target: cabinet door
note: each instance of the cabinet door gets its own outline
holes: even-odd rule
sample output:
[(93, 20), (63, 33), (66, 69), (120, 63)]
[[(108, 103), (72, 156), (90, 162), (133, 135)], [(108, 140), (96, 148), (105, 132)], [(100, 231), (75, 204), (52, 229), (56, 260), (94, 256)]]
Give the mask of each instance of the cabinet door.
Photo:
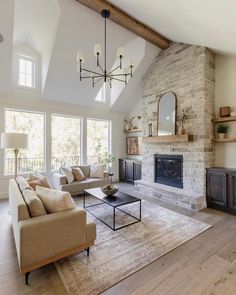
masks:
[(134, 163), (130, 161), (126, 161), (126, 180), (130, 182), (133, 182), (134, 178)]
[(139, 163), (134, 163), (134, 180), (140, 180), (141, 178), (141, 164)]
[(230, 209), (235, 210), (236, 210), (236, 171), (234, 172), (229, 172), (228, 177), (228, 200), (229, 204), (228, 204)]
[(227, 206), (227, 175), (225, 171), (223, 170), (208, 170), (207, 175), (207, 202), (209, 206), (213, 206), (217, 207), (226, 208)]
[(125, 175), (126, 173), (126, 165), (124, 160), (120, 159), (119, 160), (119, 177), (120, 181), (125, 181), (126, 177)]

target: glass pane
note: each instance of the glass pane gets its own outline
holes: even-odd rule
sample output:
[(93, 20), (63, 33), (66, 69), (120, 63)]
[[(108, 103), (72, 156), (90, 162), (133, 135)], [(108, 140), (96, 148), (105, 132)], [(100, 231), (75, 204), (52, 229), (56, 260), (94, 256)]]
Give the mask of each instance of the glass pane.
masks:
[(33, 73), (32, 69), (33, 65), (32, 61), (28, 61), (30, 60), (26, 61), (26, 73), (30, 75), (32, 75), (32, 71)]
[(19, 72), (21, 73), (25, 73), (26, 69), (26, 61), (24, 59), (20, 58), (19, 61)]
[(24, 86), (26, 85), (26, 78), (24, 73), (20, 73), (19, 76), (19, 85)]
[(30, 87), (34, 86), (32, 84), (32, 76), (27, 74), (24, 76), (26, 77), (26, 81), (25, 86)]
[(107, 121), (96, 120), (88, 119), (87, 122), (87, 163), (90, 164), (99, 164), (104, 162), (105, 155), (106, 156), (109, 152), (109, 122)]
[[(40, 171), (45, 171), (44, 154), (44, 114), (17, 111), (5, 110), (6, 121), (6, 125), (5, 132), (12, 132), (27, 133), (29, 137), (29, 145), (27, 149), (20, 149), (19, 153), (18, 170), (19, 172)], [(6, 150), (5, 157), (5, 174), (14, 174), (14, 155), (12, 150)]]
[(51, 136), (52, 140), (51, 144), (52, 152), (51, 167), (52, 171), (58, 170), (61, 166), (65, 166), (78, 165), (80, 162), (80, 118), (68, 117), (64, 116), (52, 115), (52, 125)]

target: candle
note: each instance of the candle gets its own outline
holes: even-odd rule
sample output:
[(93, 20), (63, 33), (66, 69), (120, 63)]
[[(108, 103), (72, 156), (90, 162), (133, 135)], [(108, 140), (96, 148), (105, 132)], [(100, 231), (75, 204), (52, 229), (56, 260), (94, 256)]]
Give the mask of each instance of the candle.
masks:
[(97, 56), (98, 53), (101, 57), (102, 56), (102, 52), (101, 45), (99, 44), (95, 44), (94, 49), (94, 56)]
[(124, 57), (124, 48), (122, 47), (118, 47), (117, 51), (117, 55), (118, 59), (120, 56)]
[(78, 51), (77, 54), (77, 62), (79, 62), (81, 60), (83, 63), (85, 61), (83, 52), (82, 51)]

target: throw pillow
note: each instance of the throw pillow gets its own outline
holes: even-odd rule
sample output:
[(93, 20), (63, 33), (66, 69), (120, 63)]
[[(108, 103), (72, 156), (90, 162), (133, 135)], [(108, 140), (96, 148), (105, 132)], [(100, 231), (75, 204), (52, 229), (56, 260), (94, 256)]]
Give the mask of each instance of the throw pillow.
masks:
[(74, 181), (74, 177), (72, 171), (72, 169), (68, 167), (61, 167), (60, 170), (62, 174), (63, 175), (67, 177), (67, 179), (68, 183), (72, 183)]
[(63, 191), (45, 188), (43, 187), (37, 186), (36, 188), (36, 192), (39, 197), (43, 203), (48, 213), (54, 213), (67, 210), (72, 209), (76, 207), (76, 205), (69, 192), (65, 192)]
[(106, 169), (106, 165), (104, 164), (101, 165), (91, 166), (90, 171), (90, 178), (104, 178), (104, 172)]
[(21, 191), (22, 192), (27, 189), (33, 190), (32, 189), (24, 177), (20, 176), (19, 175), (16, 179), (16, 181), (18, 184)]
[(36, 172), (34, 173), (30, 173), (29, 177), (25, 180), (30, 181), (31, 181), (39, 179), (44, 177), (44, 176)]
[(28, 183), (30, 186), (34, 191), (36, 190), (36, 186), (39, 186), (47, 188), (51, 188), (50, 184), (49, 184), (47, 179), (46, 177), (42, 177), (42, 178), (29, 181), (28, 182)]
[(79, 168), (72, 168), (72, 172), (75, 180), (79, 182), (86, 179), (84, 174), (82, 170), (78, 167)]
[(28, 189), (23, 191), (23, 196), (26, 203), (28, 207), (31, 217), (35, 217), (45, 215), (47, 214), (46, 210), (42, 202), (35, 192), (31, 190)]

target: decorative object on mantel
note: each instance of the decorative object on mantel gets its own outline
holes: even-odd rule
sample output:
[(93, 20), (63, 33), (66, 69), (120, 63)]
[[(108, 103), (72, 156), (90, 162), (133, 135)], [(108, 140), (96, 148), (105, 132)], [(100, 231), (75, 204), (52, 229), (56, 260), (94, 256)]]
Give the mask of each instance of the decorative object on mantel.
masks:
[(142, 138), (137, 136), (133, 137), (128, 137), (126, 138), (127, 150), (127, 154), (130, 155), (141, 155), (142, 153)]
[[(119, 65), (115, 67), (110, 71), (107, 70), (107, 31), (106, 24), (107, 20), (110, 16), (110, 11), (105, 9), (100, 12), (105, 21), (105, 29), (104, 36), (105, 34), (104, 47), (104, 67), (101, 66), (100, 62), (100, 58), (102, 54), (101, 44), (95, 44), (94, 50), (94, 54), (96, 58), (97, 64), (99, 71), (87, 69), (81, 66), (85, 61), (83, 53), (84, 52), (78, 51), (77, 55), (78, 69), (80, 76), (80, 82), (84, 79), (91, 79), (93, 88), (97, 82), (103, 80), (105, 84), (107, 81), (112, 88), (112, 80), (113, 80), (125, 83), (126, 86), (128, 77), (132, 77), (134, 64), (130, 59), (130, 64), (128, 68), (123, 69), (124, 51), (123, 47), (118, 47), (117, 52), (117, 57), (119, 60)], [(86, 76), (82, 76), (83, 71), (89, 74)]]
[(225, 138), (227, 133), (228, 127), (227, 125), (219, 125), (217, 128), (218, 137), (219, 139), (223, 139)]
[(176, 105), (177, 105), (176, 101), (177, 99), (175, 93), (169, 91), (161, 95), (161, 96), (158, 101), (157, 114), (157, 134), (158, 136), (169, 135), (175, 135), (176, 133)]
[(135, 116), (130, 117), (132, 118), (125, 118), (124, 121), (125, 122), (124, 131), (125, 133), (132, 132), (138, 132), (142, 130), (138, 129), (138, 127), (133, 125), (133, 120), (136, 119), (140, 120), (141, 118), (141, 116), (137, 115)]
[(149, 126), (149, 135), (147, 136), (152, 137), (152, 123), (150, 123)]
[(181, 113), (178, 117), (179, 128), (178, 132), (180, 135), (184, 135), (185, 133), (185, 129), (184, 125), (187, 119), (188, 120), (190, 118), (190, 114), (192, 107), (188, 107), (184, 109), (183, 109)]
[(102, 192), (106, 195), (110, 197), (114, 197), (112, 196), (117, 193), (119, 189), (119, 187), (113, 184), (108, 184), (102, 187), (101, 188)]
[(219, 113), (220, 115), (220, 117), (229, 117), (230, 115), (231, 110), (230, 106), (223, 106), (225, 107), (220, 107)]

